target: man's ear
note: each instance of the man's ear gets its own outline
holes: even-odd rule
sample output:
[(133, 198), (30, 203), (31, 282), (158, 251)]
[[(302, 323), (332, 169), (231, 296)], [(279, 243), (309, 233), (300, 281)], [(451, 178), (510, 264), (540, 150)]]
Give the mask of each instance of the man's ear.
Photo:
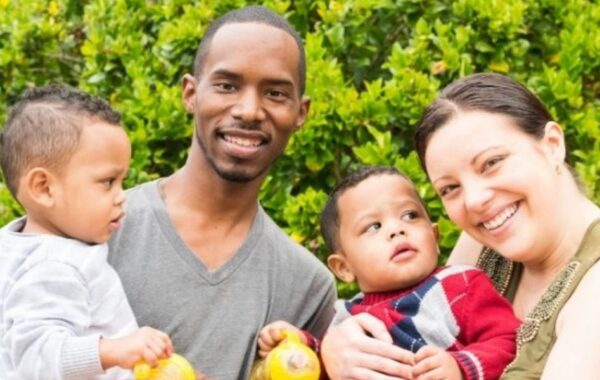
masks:
[(563, 131), (559, 124), (553, 121), (549, 121), (551, 122), (547, 122), (544, 128), (544, 135), (542, 139), (542, 142), (547, 151), (551, 156), (557, 163), (561, 164), (565, 161), (566, 155), (566, 150)]
[(345, 282), (348, 283), (354, 282), (356, 278), (347, 261), (346, 257), (341, 253), (333, 253), (328, 257), (327, 262), (328, 266), (331, 270), (336, 276), (336, 277)]
[(43, 207), (52, 207), (55, 201), (54, 197), (53, 186), (56, 179), (46, 168), (36, 167), (29, 170), (21, 181), (20, 185), (21, 189), (25, 191), (25, 196), (35, 203)]
[(310, 109), (311, 101), (309, 97), (305, 96), (304, 95), (301, 99), (301, 101), (300, 108), (298, 118), (296, 124), (296, 130), (300, 129), (304, 123)]
[(182, 98), (184, 105), (186, 109), (189, 113), (193, 113), (195, 107), (196, 95), (196, 87), (197, 85), (196, 78), (190, 74), (185, 74), (182, 79)]

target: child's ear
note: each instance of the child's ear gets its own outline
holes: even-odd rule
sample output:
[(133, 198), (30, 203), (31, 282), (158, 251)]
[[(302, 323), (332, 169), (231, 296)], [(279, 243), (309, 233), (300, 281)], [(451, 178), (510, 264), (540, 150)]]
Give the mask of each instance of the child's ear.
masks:
[(439, 237), (440, 239), (438, 224), (436, 223), (432, 223), (432, 228), (436, 242), (437, 243), (439, 243)]
[(24, 189), (27, 197), (37, 204), (44, 207), (50, 207), (54, 204), (54, 200), (52, 188), (53, 182), (55, 181), (55, 177), (45, 168), (35, 167), (28, 172), (23, 179), (21, 185)]
[(350, 267), (345, 256), (341, 253), (333, 253), (328, 257), (327, 262), (329, 267), (336, 277), (345, 282), (350, 283), (355, 281), (355, 276)]

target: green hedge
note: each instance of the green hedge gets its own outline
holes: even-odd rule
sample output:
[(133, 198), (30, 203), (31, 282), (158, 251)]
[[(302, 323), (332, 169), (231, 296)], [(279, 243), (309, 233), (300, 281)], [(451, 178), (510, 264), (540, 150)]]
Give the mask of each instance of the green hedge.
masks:
[[(459, 232), (445, 217), (441, 205), (419, 167), (411, 146), (414, 126), (423, 108), (433, 99), (437, 91), (452, 80), (474, 72), (492, 71), (510, 74), (537, 92), (566, 131), (572, 163), (594, 199), (600, 201), (600, 99), (600, 5), (593, 1), (577, 0), (427, 0), (272, 1), (260, 2), (286, 16), (298, 29), (306, 40), (308, 68), (307, 92), (314, 101), (305, 127), (290, 140), (286, 155), (277, 162), (261, 191), (262, 202), (269, 212), (293, 237), (324, 259), (326, 253), (317, 228), (318, 214), (332, 185), (360, 164), (393, 164), (412, 176), (441, 228), (443, 251), (448, 253)], [(0, 123), (5, 121), (7, 106), (27, 87), (55, 82), (68, 83), (108, 99), (121, 112), (134, 147), (133, 162), (127, 186), (171, 173), (183, 163), (189, 143), (193, 124), (181, 105), (180, 80), (183, 73), (190, 71), (198, 41), (210, 20), (228, 10), (254, 2), (238, 0), (127, 0), (0, 0)], [(22, 213), (0, 181), (0, 225)], [(340, 286), (343, 295), (353, 290)]]

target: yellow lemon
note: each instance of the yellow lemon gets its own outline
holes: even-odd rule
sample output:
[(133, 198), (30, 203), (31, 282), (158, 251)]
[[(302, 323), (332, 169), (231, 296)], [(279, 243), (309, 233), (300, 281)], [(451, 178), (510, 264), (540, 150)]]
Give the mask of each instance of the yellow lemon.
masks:
[(134, 367), (134, 376), (136, 380), (196, 380), (196, 376), (192, 367), (186, 359), (179, 355), (174, 354), (167, 359), (159, 360), (159, 366), (152, 368), (145, 362), (141, 362)]

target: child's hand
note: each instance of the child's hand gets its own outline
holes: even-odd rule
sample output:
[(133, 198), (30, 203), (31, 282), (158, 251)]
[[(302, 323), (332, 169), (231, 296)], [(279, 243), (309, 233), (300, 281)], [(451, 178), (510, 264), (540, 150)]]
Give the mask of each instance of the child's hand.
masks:
[(454, 357), (443, 349), (433, 346), (428, 345), (421, 348), (415, 355), (415, 361), (412, 373), (413, 377), (412, 378), (416, 380), (435, 380), (439, 379), (456, 380), (460, 380), (464, 379), (460, 368)]
[(102, 366), (105, 369), (116, 366), (128, 369), (132, 369), (137, 362), (142, 361), (146, 362), (152, 367), (158, 366), (158, 360), (170, 357), (173, 351), (172, 343), (169, 337), (164, 333), (149, 327), (142, 327), (131, 334), (122, 338), (114, 339), (100, 339), (100, 355)]
[(273, 349), (284, 339), (282, 332), (285, 330), (289, 330), (297, 332), (303, 343), (306, 343), (304, 334), (297, 328), (289, 323), (284, 321), (276, 321), (269, 324), (262, 328), (259, 334), (258, 340), (259, 352), (259, 356), (262, 358), (266, 357), (270, 352)]

